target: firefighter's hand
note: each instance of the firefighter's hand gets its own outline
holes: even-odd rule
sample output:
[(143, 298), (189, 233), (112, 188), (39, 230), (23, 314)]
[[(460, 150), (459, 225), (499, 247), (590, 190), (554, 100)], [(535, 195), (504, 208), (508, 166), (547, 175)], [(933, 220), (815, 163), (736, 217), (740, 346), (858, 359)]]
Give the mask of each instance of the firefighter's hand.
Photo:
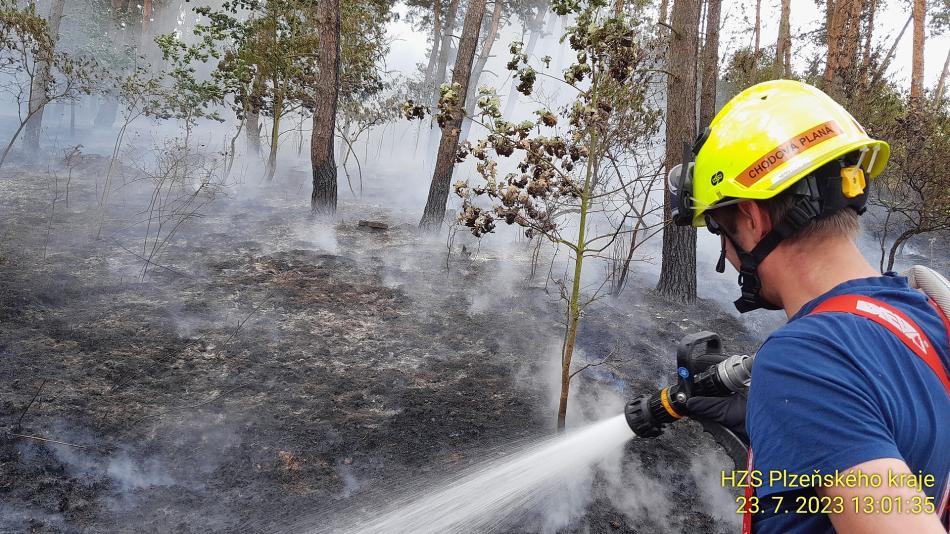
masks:
[(740, 438), (748, 444), (749, 440), (746, 430), (746, 417), (747, 393), (742, 392), (726, 397), (691, 397), (687, 402), (688, 415), (693, 418), (704, 419), (720, 424), (735, 433)]

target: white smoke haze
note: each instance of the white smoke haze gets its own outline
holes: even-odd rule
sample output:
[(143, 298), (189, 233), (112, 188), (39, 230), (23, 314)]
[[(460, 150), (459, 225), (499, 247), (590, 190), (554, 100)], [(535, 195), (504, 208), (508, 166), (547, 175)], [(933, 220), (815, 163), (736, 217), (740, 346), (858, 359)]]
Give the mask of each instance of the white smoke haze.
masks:
[(645, 474), (643, 467), (638, 460), (632, 459), (620, 469), (611, 469), (603, 471), (603, 475), (607, 482), (607, 493), (611, 502), (628, 517), (635, 521), (647, 519), (658, 526), (658, 531), (665, 532), (674, 532), (678, 530), (671, 521), (673, 517), (668, 490), (668, 484), (660, 479), (655, 479)]
[[(213, 170), (215, 196), (171, 234), (172, 220), (159, 231), (144, 216), (156, 189), (155, 177), (184, 135), (179, 123), (142, 118), (132, 121), (121, 145), (101, 238), (96, 237), (99, 201), (122, 113), (110, 127), (92, 126), (103, 97), (92, 96), (47, 108), (42, 144), (50, 153), (41, 164), (14, 158), (0, 172), (2, 206), (26, 206), (23, 195), (41, 199), (53, 214), (0, 210), (0, 264), (15, 236), (28, 235), (47, 249), (35, 269), (43, 297), (58, 301), (86, 298), (100, 306), (109, 296), (57, 294), (57, 266), (73, 261), (119, 288), (136, 288), (121, 316), (104, 311), (94, 324), (114, 324), (160, 302), (171, 357), (151, 363), (170, 368), (166, 399), (123, 397), (142, 417), (127, 424), (141, 441), (63, 422), (35, 426), (64, 441), (93, 448), (17, 441), (20, 462), (61, 467), (66, 476), (104, 486), (91, 503), (126, 518), (154, 520), (148, 531), (242, 531), (234, 522), (270, 502), (307, 512), (292, 526), (276, 504), (249, 523), (260, 531), (313, 532), (603, 532), (614, 527), (592, 523), (609, 516), (638, 531), (693, 532), (684, 517), (697, 513), (712, 518), (710, 530), (737, 525), (734, 496), (720, 485), (720, 472), (732, 465), (693, 425), (671, 429), (655, 441), (635, 440), (619, 416), (630, 397), (673, 382), (675, 341), (688, 332), (723, 329), (738, 342), (726, 352), (748, 351), (786, 321), (783, 313), (759, 311), (740, 317), (731, 303), (738, 295), (735, 270), (715, 274), (720, 238), (699, 229), (697, 252), (700, 303), (694, 311), (658, 305), (649, 296), (660, 271), (660, 234), (638, 248), (625, 292), (590, 306), (574, 356), (576, 365), (597, 364), (613, 353), (613, 363), (589, 367), (571, 380), (568, 430), (599, 426), (592, 436), (538, 437), (553, 428), (560, 392), (564, 307), (556, 281), (571, 279), (571, 254), (544, 242), (534, 262), (534, 246), (517, 226), (500, 225), (492, 235), (480, 240), (452, 223), (461, 201), (450, 193), (447, 221), (437, 236), (415, 231), (428, 193), (440, 130), (428, 121), (398, 120), (367, 131), (339, 173), (340, 212), (329, 218), (310, 218), (309, 116), (292, 116), (281, 139), (274, 181), (264, 180), (265, 156), (249, 153), (241, 133), (231, 171), (224, 177), (225, 156), (237, 122), (231, 110), (222, 110), (223, 122), (201, 120), (189, 134), (189, 163)], [(401, 436), (385, 425), (413, 408), (411, 395), (440, 380), (450, 391), (458, 382), (480, 380), (470, 368), (448, 366), (462, 349), (474, 359), (503, 354), (506, 385), (524, 399), (524, 405), (468, 407), (474, 412), (499, 411), (499, 418), (524, 417), (523, 432), (471, 434), (465, 447), (425, 451), (428, 473), (414, 465), (399, 470)], [(389, 24), (394, 44), (385, 62), (392, 73), (411, 76), (426, 58), (428, 36), (410, 25), (400, 4), (401, 19)], [(392, 291), (394, 321), (378, 326), (379, 316), (349, 317), (347, 301), (321, 308), (311, 302), (345, 293), (362, 283)], [(66, 532), (76, 526), (64, 513), (48, 513), (38, 494), (33, 507), (0, 500), (0, 530), (26, 531), (34, 520)], [(497, 87), (503, 106), (512, 89), (507, 50), (510, 41), (528, 38), (517, 20), (503, 27), (480, 83)], [(537, 107), (558, 109), (572, 98), (564, 86), (540, 77), (532, 97), (520, 96), (512, 120), (532, 118)], [(557, 41), (571, 20), (548, 13), (535, 56), (552, 54), (550, 73), (558, 74), (574, 55)], [(749, 40), (739, 29), (754, 3), (748, 0), (724, 7), (724, 56)], [(398, 345), (408, 321), (439, 331), (462, 319), (485, 330), (458, 333), (455, 346), (424, 330), (413, 347)], [(197, 19), (189, 2), (156, 16), (155, 32), (175, 31), (187, 40)], [(340, 437), (349, 432), (365, 432), (364, 440), (394, 439), (377, 457), (362, 459), (360, 447)], [(908, 243), (897, 267), (935, 258), (940, 242)], [(583, 272), (585, 295), (592, 295), (606, 281), (607, 261), (593, 258)], [(932, 81), (945, 49), (948, 37), (936, 37), (928, 43), (927, 77)], [(261, 432), (261, 419), (277, 420), (284, 429), (306, 429), (304, 442)], [(683, 457), (650, 455), (684, 437), (702, 446)], [(807, 30), (814, 3), (794, 0), (792, 25)], [(209, 184), (190, 172), (169, 194), (191, 193)], [(0, 105), (0, 137), (11, 136), (16, 109)], [(224, 474), (255, 472), (264, 483), (242, 488)], [(284, 303), (313, 286), (325, 291), (295, 309)], [(110, 372), (119, 375), (140, 349), (131, 342)], [(358, 352), (359, 371), (347, 370), (337, 358), (344, 349)], [(478, 179), (472, 160), (456, 167), (453, 180)], [(216, 285), (216, 281), (243, 277), (253, 280), (236, 293)], [(865, 234), (859, 246), (876, 266), (878, 242)], [(336, 414), (346, 394), (364, 399), (352, 413)], [(211, 363), (212, 388), (197, 381), (194, 367)], [(326, 385), (347, 371), (367, 376), (357, 383)], [(643, 146), (644, 161), (661, 155), (662, 138)], [(380, 221), (390, 228), (380, 232), (356, 227), (359, 220)], [(83, 47), (90, 36), (65, 35), (67, 48)], [(302, 280), (270, 290), (254, 277), (284, 283), (298, 275)], [(79, 163), (66, 163), (62, 155), (78, 145)], [(775, 39), (771, 18), (765, 17), (763, 40)], [(77, 4), (67, 4), (67, 20), (84, 16)], [(276, 390), (292, 399), (274, 413)], [(168, 238), (146, 265), (156, 236)], [(602, 215), (591, 222), (595, 232), (610, 227)], [(267, 340), (274, 353), (265, 353), (249, 339)], [(468, 139), (480, 139), (487, 131), (473, 124)], [(330, 288), (318, 282), (334, 274), (342, 277)], [(148, 371), (133, 376), (138, 381), (160, 380)], [(891, 67), (903, 73), (908, 52)], [(337, 165), (342, 165), (343, 143), (337, 142)], [(502, 161), (498, 172), (510, 171), (514, 162)], [(214, 242), (229, 243), (229, 251), (215, 250)], [(305, 377), (301, 382), (285, 384), (288, 375)], [(575, 235), (574, 223), (566, 224), (564, 236)], [(688, 493), (692, 509), (678, 509)], [(899, 25), (904, 16), (880, 18)], [(172, 295), (187, 284), (193, 293)], [(90, 335), (89, 345), (109, 342)], [(463, 423), (444, 432), (468, 431)], [(388, 470), (408, 478), (391, 481)]]
[(735, 467), (732, 462), (723, 451), (712, 450), (691, 459), (690, 472), (696, 482), (697, 487), (705, 498), (701, 503), (706, 513), (728, 525), (732, 525), (736, 529), (740, 529), (741, 515), (734, 512), (738, 507), (735, 492), (740, 490), (730, 490), (729, 486), (723, 484), (722, 473), (731, 472)]

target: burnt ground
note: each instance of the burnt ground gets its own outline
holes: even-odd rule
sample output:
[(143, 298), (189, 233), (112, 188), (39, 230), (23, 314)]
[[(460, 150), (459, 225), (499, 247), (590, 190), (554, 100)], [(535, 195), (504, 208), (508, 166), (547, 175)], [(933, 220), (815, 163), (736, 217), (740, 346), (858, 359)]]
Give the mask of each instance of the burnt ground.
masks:
[[(317, 510), (331, 511), (383, 491), (390, 482), (442, 474), (470, 465), (485, 448), (551, 433), (554, 419), (552, 357), (556, 360), (561, 332), (557, 292), (539, 276), (526, 283), (530, 254), (526, 243), (492, 251), (485, 245), (473, 258), (414, 232), (413, 213), (404, 215), (383, 206), (384, 188), (360, 201), (341, 190), (342, 210), (333, 222), (308, 219), (306, 173), (285, 172), (273, 186), (242, 185), (222, 195), (179, 229), (143, 275), (142, 227), (128, 224), (149, 200), (149, 187), (131, 183), (112, 198), (103, 236), (96, 240), (97, 180), (108, 162), (91, 156), (73, 169), (68, 208), (62, 198), (51, 208), (54, 191), (48, 170), (10, 166), (0, 173), (0, 532), (260, 532), (288, 517)], [(576, 511), (561, 532), (731, 532), (737, 523), (727, 493), (712, 487), (726, 463), (713, 441), (691, 424), (681, 424), (656, 440), (632, 440), (613, 484), (598, 476), (589, 504)], [(687, 308), (660, 301), (645, 292), (653, 280), (636, 280), (622, 298), (593, 304), (584, 320), (578, 349), (593, 358), (614, 351), (622, 361), (580, 374), (569, 419), (596, 419), (638, 391), (653, 389), (673, 372), (673, 344), (682, 334), (716, 326), (733, 352), (753, 350), (756, 338), (713, 302)], [(385, 220), (391, 228), (380, 231), (357, 226), (360, 218)], [(526, 519), (510, 526), (510, 532), (536, 532), (539, 522)], [(634, 501), (648, 492), (659, 507)], [(619, 496), (617, 484), (638, 490)]]

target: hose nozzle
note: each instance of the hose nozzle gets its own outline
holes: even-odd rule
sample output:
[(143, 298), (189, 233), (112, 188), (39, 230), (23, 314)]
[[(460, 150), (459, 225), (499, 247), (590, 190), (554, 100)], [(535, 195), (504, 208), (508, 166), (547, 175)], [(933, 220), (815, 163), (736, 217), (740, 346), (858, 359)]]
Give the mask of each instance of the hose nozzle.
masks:
[[(678, 380), (676, 384), (652, 394), (635, 396), (625, 407), (626, 420), (635, 434), (640, 437), (655, 437), (660, 435), (666, 425), (688, 414), (687, 402), (692, 396), (723, 397), (748, 388), (750, 382), (754, 356), (736, 355), (725, 357), (721, 352), (721, 344), (718, 335), (710, 332), (701, 332), (683, 338), (679, 344), (677, 357), (678, 369)], [(705, 344), (705, 350), (697, 356), (694, 350), (700, 344)]]

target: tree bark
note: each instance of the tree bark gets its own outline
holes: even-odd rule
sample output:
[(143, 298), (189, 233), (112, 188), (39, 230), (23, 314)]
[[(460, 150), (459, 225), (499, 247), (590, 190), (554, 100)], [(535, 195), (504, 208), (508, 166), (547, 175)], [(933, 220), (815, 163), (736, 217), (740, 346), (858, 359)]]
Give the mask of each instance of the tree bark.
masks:
[[(696, 78), (694, 59), (697, 55), (697, 33), (701, 6), (699, 0), (674, 0), (672, 14), (672, 32), (667, 64), (669, 70), (667, 96), (666, 139), (666, 155), (665, 166), (668, 170), (681, 162), (683, 142), (692, 143), (696, 136)], [(663, 232), (663, 248), (660, 278), (656, 289), (659, 294), (674, 301), (689, 303), (696, 300), (696, 229), (690, 226), (684, 227), (668, 223)], [(664, 216), (668, 221), (671, 213), (670, 195), (666, 184)]]
[(461, 102), (444, 125), (426, 206), (420, 224), (421, 228), (432, 231), (439, 228), (444, 220), (446, 204), (456, 157), (457, 148), (463, 114), (480, 28), (486, 5), (486, 0), (471, 0), (465, 18), (457, 56), (453, 71), (452, 84), (457, 84)]
[(895, 39), (874, 75), (869, 85), (873, 86), (883, 78), (890, 61), (894, 55), (899, 44), (902, 38), (913, 19), (913, 15), (909, 15), (901, 30)]
[(856, 80), (853, 76), (854, 67), (857, 62), (857, 56), (860, 28), (860, 16), (864, 0), (828, 0), (826, 15), (826, 34), (827, 56), (825, 70), (823, 75), (824, 89), (833, 95), (839, 97), (843, 95), (843, 88), (847, 86), (847, 82)]
[(823, 73), (823, 81), (826, 90), (832, 86), (837, 55), (836, 46), (837, 46), (836, 25), (835, 15), (836, 11), (836, 0), (826, 0), (825, 27), (826, 53), (826, 62), (825, 69)]
[(149, 37), (150, 31), (150, 21), (153, 8), (152, 4), (152, 0), (144, 0), (143, 5), (143, 11), (141, 31), (141, 40), (143, 48), (150, 41)]
[(940, 75), (934, 97), (934, 101), (938, 107), (942, 101), (945, 85), (948, 73), (948, 69), (950, 69), (950, 49), (948, 53)]
[(260, 139), (261, 127), (259, 121), (259, 113), (255, 110), (247, 112), (247, 125), (245, 134), (247, 143), (248, 151), (252, 154), (260, 156)]
[(659, 8), (658, 20), (660, 24), (666, 24), (667, 22), (669, 7), (669, 0), (661, 0)]
[(913, 32), (912, 65), (910, 90), (911, 106), (919, 107), (920, 101), (923, 95), (924, 60), (926, 9), (926, 0), (914, 0), (912, 15), (914, 23)]
[(249, 152), (256, 156), (260, 155), (261, 150), (260, 137), (261, 133), (260, 116), (260, 109), (262, 100), (263, 84), (259, 74), (256, 74), (253, 80), (251, 88), (251, 94), (246, 101), (246, 106), (247, 125), (246, 138)]
[(455, 29), (459, 0), (451, 0), (446, 16), (445, 26), (439, 51), (439, 55), (433, 85), (433, 89), (430, 99), (430, 105), (434, 107), (438, 102), (440, 93), (439, 88), (446, 78), (446, 73), (452, 42), (453, 33)]
[(754, 41), (753, 64), (757, 67), (760, 52), (761, 40), (761, 0), (756, 0), (754, 31)]
[(865, 39), (862, 54), (862, 67), (863, 82), (866, 88), (870, 77), (870, 67), (871, 57), (873, 52), (872, 45), (874, 22), (876, 11), (876, 7), (879, 0), (870, 0), (868, 6), (867, 23), (865, 27)]
[[(280, 96), (276, 96), (274, 101), (273, 108), (273, 114), (271, 128), (269, 150), (265, 173), (267, 181), (271, 181), (275, 175), (277, 162), (276, 160), (278, 150), (280, 126), (281, 122), (283, 107), (283, 100)], [(275, 83), (275, 90), (278, 87)]]
[(334, 135), (339, 89), (340, 53), (340, 0), (316, 0), (316, 23), (320, 36), (320, 49), (317, 62), (318, 72), (316, 81), (311, 144), (311, 159), (313, 174), (313, 190), (311, 198), (311, 209), (313, 213), (331, 215), (335, 213), (337, 206), (337, 170), (334, 157)]
[(468, 117), (474, 114), (477, 100), (476, 95), (478, 83), (490, 56), (493, 45), (497, 39), (502, 9), (504, 5), (503, 0), (494, 0), (494, 7), (489, 24), (487, 33), (481, 45), (478, 57), (474, 64), (467, 94), (465, 108), (467, 117), (463, 119), (463, 125), (460, 140), (463, 141), (468, 138), (468, 134), (471, 128), (472, 122)]
[(857, 64), (858, 52), (858, 48), (861, 26), (861, 13), (863, 9), (864, 0), (849, 0), (850, 11), (846, 12), (847, 18), (844, 24), (845, 31), (840, 37), (842, 53), (839, 59), (840, 66), (845, 73), (849, 74), (848, 79), (853, 81), (852, 71)]
[[(27, 150), (35, 155), (39, 148), (39, 142), (45, 106), (48, 101), (47, 89), (51, 82), (51, 67), (52, 57), (40, 53), (36, 59), (36, 70), (31, 85), (28, 113), (33, 114), (25, 126), (24, 141)], [(63, 15), (65, 0), (53, 0), (50, 15), (48, 22), (51, 42), (50, 56), (54, 53), (58, 40), (59, 30)]]
[(778, 35), (776, 43), (775, 62), (775, 67), (776, 75), (791, 78), (790, 52), (791, 44), (790, 19), (790, 8), (791, 0), (781, 0), (781, 8)]
[(441, 0), (433, 0), (433, 41), (431, 53), (430, 53), (426, 70), (424, 88), (430, 91), (432, 86), (435, 66), (439, 56), (441, 45), (442, 36), (441, 15)]
[(702, 57), (702, 71), (700, 104), (699, 125), (701, 129), (708, 126), (714, 117), (716, 110), (717, 84), (719, 71), (718, 66), (721, 7), (721, 0), (706, 0), (707, 10), (705, 36)]
[(920, 231), (913, 229), (906, 231), (896, 238), (889, 251), (887, 264), (885, 272), (892, 270), (896, 259), (897, 252), (901, 245), (915, 235), (917, 235)]
[(474, 110), (474, 96), (477, 90), (477, 84), (490, 56), (494, 42), (497, 40), (501, 14), (504, 3), (503, 0), (494, 0), (494, 8), (491, 17), (489, 21), (488, 30), (481, 45), (477, 61), (475, 61), (469, 86), (468, 95), (466, 99), (468, 111)]

